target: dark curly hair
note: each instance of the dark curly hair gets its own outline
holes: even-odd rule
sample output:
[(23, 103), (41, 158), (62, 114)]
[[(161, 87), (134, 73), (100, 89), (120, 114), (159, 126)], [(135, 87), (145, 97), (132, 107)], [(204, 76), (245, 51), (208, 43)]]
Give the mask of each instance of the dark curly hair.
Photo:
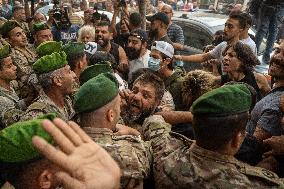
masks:
[(187, 74), (183, 79), (181, 86), (182, 101), (185, 106), (189, 109), (193, 102), (194, 101), (202, 95), (218, 87), (218, 86), (216, 82), (216, 78), (212, 73), (201, 70), (195, 70), (187, 73)]
[(252, 70), (253, 67), (260, 64), (260, 63), (257, 57), (253, 52), (249, 46), (239, 41), (239, 42), (232, 44), (227, 46), (223, 52), (223, 56), (225, 56), (228, 50), (228, 49), (233, 48), (234, 52), (235, 52), (238, 59), (242, 62), (241, 67), (241, 71), (245, 72), (251, 70)]

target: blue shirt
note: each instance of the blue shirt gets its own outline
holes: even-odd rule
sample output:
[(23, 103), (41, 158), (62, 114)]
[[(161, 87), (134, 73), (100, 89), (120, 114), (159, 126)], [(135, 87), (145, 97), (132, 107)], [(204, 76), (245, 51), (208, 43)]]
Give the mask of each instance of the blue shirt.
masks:
[(282, 134), (284, 133), (280, 122), (282, 118), (283, 114), (280, 109), (279, 106), (279, 99), (283, 91), (276, 91), (274, 92), (269, 94), (260, 100), (255, 106), (252, 112), (251, 113), (251, 120), (248, 122), (247, 127), (247, 132), (253, 135), (254, 132), (257, 125), (268, 133), (273, 136), (277, 136)]

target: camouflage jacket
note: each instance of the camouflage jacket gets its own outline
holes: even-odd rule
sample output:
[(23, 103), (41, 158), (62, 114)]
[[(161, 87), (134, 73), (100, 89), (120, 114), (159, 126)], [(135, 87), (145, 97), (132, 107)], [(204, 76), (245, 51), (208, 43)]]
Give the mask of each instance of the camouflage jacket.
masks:
[(72, 101), (70, 97), (68, 95), (65, 100), (65, 105), (63, 109), (56, 106), (54, 102), (45, 94), (41, 94), (27, 109), (26, 112), (22, 115), (21, 120), (27, 120), (32, 119), (47, 113), (51, 113), (53, 112), (57, 114), (57, 116), (65, 121), (68, 121), (72, 119), (75, 113), (75, 112), (72, 105)]
[(18, 121), (20, 118), (20, 116), (25, 108), (25, 103), (24, 101), (19, 99), (19, 98), (13, 89), (11, 87), (11, 90), (8, 90), (2, 87), (0, 87), (0, 128), (6, 127), (7, 126), (13, 123)]
[(167, 91), (168, 90), (171, 94), (174, 102), (175, 108), (175, 110), (180, 111), (188, 110), (183, 106), (185, 106), (182, 101), (181, 86), (183, 79), (184, 74), (183, 70), (179, 69), (176, 69), (174, 73), (172, 75), (165, 79), (164, 80), (165, 86)]
[(115, 160), (119, 165), (122, 171), (121, 184), (121, 188), (143, 188), (143, 179), (148, 177), (150, 173), (150, 169), (151, 159), (149, 145), (150, 144), (146, 143), (138, 137), (128, 135), (120, 136), (114, 136), (112, 131), (108, 129), (104, 128), (95, 128), (87, 127), (83, 129), (93, 140), (101, 145)]
[(13, 47), (12, 49), (11, 47), (11, 55), (13, 62), (17, 68), (17, 77), (18, 87), (19, 88), (15, 89), (20, 98), (25, 98), (33, 93), (31, 90), (33, 90), (29, 85), (28, 87), (28, 82), (32, 73), (32, 65), (36, 60), (36, 54), (32, 51), (27, 48), (24, 49), (24, 50), (17, 47)]
[(161, 116), (153, 116), (144, 121), (144, 138), (150, 141), (153, 152), (153, 169), (155, 180), (156, 188), (169, 188), (173, 189), (178, 188), (196, 188), (194, 189), (203, 188), (275, 188), (283, 187), (283, 181), (274, 173), (265, 169), (251, 166), (239, 161), (232, 156), (223, 155), (215, 152), (204, 149), (196, 145), (194, 141), (188, 139), (182, 135), (171, 132), (171, 126), (165, 122)]

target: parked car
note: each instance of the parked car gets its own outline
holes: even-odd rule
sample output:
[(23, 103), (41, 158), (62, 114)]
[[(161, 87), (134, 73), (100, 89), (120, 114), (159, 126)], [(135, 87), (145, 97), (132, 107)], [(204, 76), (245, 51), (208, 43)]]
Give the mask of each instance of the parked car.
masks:
[[(190, 55), (195, 54), (202, 53), (204, 46), (212, 44), (213, 38), (214, 33), (219, 30), (223, 30), (226, 21), (228, 17), (227, 15), (224, 15), (206, 12), (203, 11), (186, 13), (177, 11), (178, 12), (174, 12), (174, 16), (172, 19), (172, 21), (182, 27), (184, 34), (185, 40), (185, 44), (188, 46), (187, 51), (180, 52), (182, 54)], [(271, 76), (268, 76), (268, 65), (262, 64), (255, 67), (255, 71), (264, 74), (269, 80)], [(189, 70), (201, 68), (201, 65), (198, 63), (191, 63), (189, 64), (184, 64), (185, 70)], [(264, 39), (261, 45), (258, 53), (258, 57), (261, 62), (262, 59), (262, 55), (264, 51), (266, 40)], [(255, 33), (252, 29), (248, 31), (250, 34), (255, 35)]]

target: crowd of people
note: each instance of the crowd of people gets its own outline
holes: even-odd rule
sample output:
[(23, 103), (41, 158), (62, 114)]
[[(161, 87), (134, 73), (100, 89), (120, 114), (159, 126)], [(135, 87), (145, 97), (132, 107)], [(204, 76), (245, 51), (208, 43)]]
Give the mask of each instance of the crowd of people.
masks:
[[(78, 14), (71, 3), (55, 3), (54, 8), (49, 11), (48, 18), (37, 10), (27, 24), (25, 7), (16, 0), (9, 18), (9, 11), (3, 12), (0, 27), (0, 189), (70, 189), (167, 188), (278, 188), (284, 187), (284, 147), (284, 116), (284, 41), (279, 41), (271, 58), (264, 57), (269, 65), (268, 73), (273, 80), (269, 81), (264, 75), (255, 72), (254, 67), (260, 64), (257, 54), (258, 46), (248, 31), (253, 26), (253, 19), (250, 14), (239, 10), (232, 11), (227, 18), (223, 31), (216, 32), (212, 44), (205, 47), (203, 54), (187, 55), (180, 54), (188, 48), (184, 42), (183, 28), (171, 21), (174, 13), (172, 4), (166, 2), (149, 16), (143, 18), (140, 13), (134, 10), (132, 5), (122, 1), (113, 2), (113, 18), (95, 8), (81, 7), (83, 15)], [(182, 64), (200, 63), (203, 69), (197, 70), (185, 70)], [(141, 25), (146, 18), (147, 30)], [(8, 10), (10, 5), (3, 1)], [(269, 41), (267, 51), (271, 50)], [(261, 34), (257, 33), (257, 40)]]

